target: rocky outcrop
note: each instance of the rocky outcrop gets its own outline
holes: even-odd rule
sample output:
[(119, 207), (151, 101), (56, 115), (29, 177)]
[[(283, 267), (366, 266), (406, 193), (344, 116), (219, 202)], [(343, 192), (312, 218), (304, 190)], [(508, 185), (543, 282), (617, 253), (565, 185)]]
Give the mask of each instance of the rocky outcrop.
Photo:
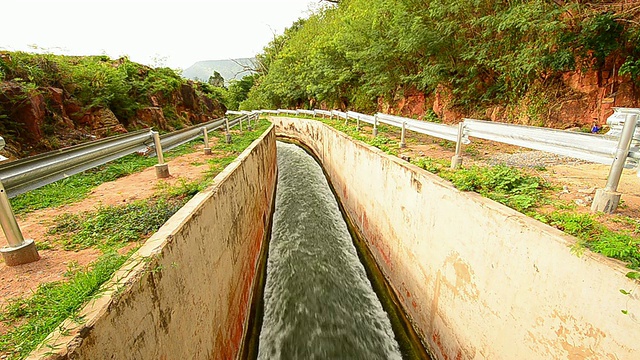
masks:
[(379, 110), (412, 117), (420, 117), (425, 114), (425, 110), (431, 108), (444, 123), (457, 123), (464, 117), (474, 117), (493, 121), (508, 122), (557, 128), (583, 127), (590, 126), (594, 123), (602, 125), (613, 112), (613, 107), (640, 107), (640, 94), (634, 84), (628, 77), (620, 76), (609, 71), (599, 71), (591, 70), (586, 72), (576, 71), (564, 73), (553, 88), (540, 87), (536, 90), (544, 92), (544, 106), (538, 106), (537, 111), (542, 112), (533, 117), (530, 109), (536, 101), (540, 101), (543, 96), (539, 94), (529, 94), (517, 104), (509, 106), (501, 105), (491, 105), (471, 113), (455, 106), (454, 95), (450, 88), (441, 85), (428, 97), (414, 90), (405, 90), (404, 95), (388, 103), (380, 101), (378, 105)]
[(146, 127), (168, 131), (174, 129), (168, 126), (167, 121), (164, 115), (162, 108), (157, 106), (153, 106), (151, 107), (147, 107), (140, 109), (136, 112), (136, 117), (134, 126)]
[(43, 128), (46, 112), (45, 101), (45, 97), (37, 91), (26, 89), (17, 82), (10, 81), (8, 82), (0, 83), (0, 104), (9, 115), (10, 119), (18, 124), (26, 138), (32, 141), (39, 141), (43, 136)]
[[(126, 119), (118, 118), (111, 109), (104, 107), (87, 107), (75, 99), (64, 89), (56, 87), (27, 88), (21, 83), (13, 81), (0, 82), (0, 135), (7, 140), (9, 152), (16, 156), (20, 157), (71, 145), (91, 139), (114, 135), (142, 128), (152, 128), (163, 131), (173, 131), (176, 125), (187, 126), (209, 121), (224, 116), (226, 109), (223, 105), (197, 92), (197, 84), (189, 81), (182, 85), (168, 96), (160, 94), (152, 96), (145, 102), (140, 103), (140, 108), (135, 111), (135, 115)], [(168, 121), (163, 107), (171, 109), (172, 122)]]
[(93, 110), (83, 117), (86, 124), (90, 127), (93, 134), (98, 137), (104, 137), (128, 132), (109, 108), (98, 108)]

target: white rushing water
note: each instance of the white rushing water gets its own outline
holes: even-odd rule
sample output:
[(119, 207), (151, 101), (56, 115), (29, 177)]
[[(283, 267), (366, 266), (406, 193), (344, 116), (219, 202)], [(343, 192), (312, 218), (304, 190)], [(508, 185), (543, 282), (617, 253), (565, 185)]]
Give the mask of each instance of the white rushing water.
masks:
[(373, 290), (358, 256), (347, 227), (334, 196), (320, 167), (310, 155), (296, 145), (277, 143), (278, 179), (275, 210), (267, 264), (267, 274), (264, 296), (264, 316), (259, 342), (259, 359), (401, 359), (399, 347), (392, 330), (390, 320)]

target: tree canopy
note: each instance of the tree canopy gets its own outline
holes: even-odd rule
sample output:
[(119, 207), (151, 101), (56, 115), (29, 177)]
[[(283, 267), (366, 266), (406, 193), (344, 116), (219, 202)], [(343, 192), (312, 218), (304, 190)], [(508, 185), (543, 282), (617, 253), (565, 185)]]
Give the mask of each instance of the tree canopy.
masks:
[(538, 85), (552, 83), (568, 70), (593, 68), (601, 70), (614, 65), (606, 60), (614, 57), (624, 64), (619, 72), (640, 78), (640, 32), (636, 20), (638, 9), (626, 10), (609, 2), (526, 0), (514, 1), (488, 0), (343, 0), (336, 6), (322, 8), (307, 19), (299, 20), (265, 47), (263, 53), (258, 55), (260, 71), (246, 101), (240, 108), (263, 107), (311, 107), (320, 105), (366, 111), (376, 109), (380, 101), (390, 101), (410, 88), (430, 95), (439, 87), (450, 89), (457, 106), (471, 108), (516, 101)]

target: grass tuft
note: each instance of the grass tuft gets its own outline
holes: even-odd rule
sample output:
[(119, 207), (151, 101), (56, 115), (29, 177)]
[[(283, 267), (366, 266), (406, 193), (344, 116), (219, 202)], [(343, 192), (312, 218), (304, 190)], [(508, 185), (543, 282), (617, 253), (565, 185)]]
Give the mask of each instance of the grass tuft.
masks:
[(16, 325), (9, 332), (0, 336), (0, 351), (8, 355), (7, 359), (13, 359), (22, 358), (29, 354), (48, 334), (56, 329), (66, 318), (76, 316), (78, 311), (87, 300), (99, 293), (99, 289), (124, 262), (128, 256), (112, 252), (105, 254), (92, 264), (90, 268), (80, 269), (72, 268), (67, 272), (68, 280), (41, 285), (33, 295), (27, 298), (15, 300), (8, 305), (4, 312), (0, 314), (0, 320), (9, 326)]

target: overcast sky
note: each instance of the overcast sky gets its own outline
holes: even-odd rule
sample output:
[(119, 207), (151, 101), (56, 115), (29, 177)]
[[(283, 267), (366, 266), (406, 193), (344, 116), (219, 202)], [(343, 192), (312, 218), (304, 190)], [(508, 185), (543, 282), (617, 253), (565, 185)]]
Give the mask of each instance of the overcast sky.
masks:
[(255, 56), (273, 37), (273, 32), (280, 34), (296, 20), (301, 17), (308, 17), (310, 10), (318, 7), (319, 0), (187, 0), (183, 1), (157, 0), (0, 0), (0, 49), (32, 51), (33, 44), (55, 54), (82, 55), (93, 55), (106, 54), (114, 58), (127, 54), (133, 61), (151, 65), (163, 65), (175, 68), (185, 69), (197, 61), (249, 57)]

